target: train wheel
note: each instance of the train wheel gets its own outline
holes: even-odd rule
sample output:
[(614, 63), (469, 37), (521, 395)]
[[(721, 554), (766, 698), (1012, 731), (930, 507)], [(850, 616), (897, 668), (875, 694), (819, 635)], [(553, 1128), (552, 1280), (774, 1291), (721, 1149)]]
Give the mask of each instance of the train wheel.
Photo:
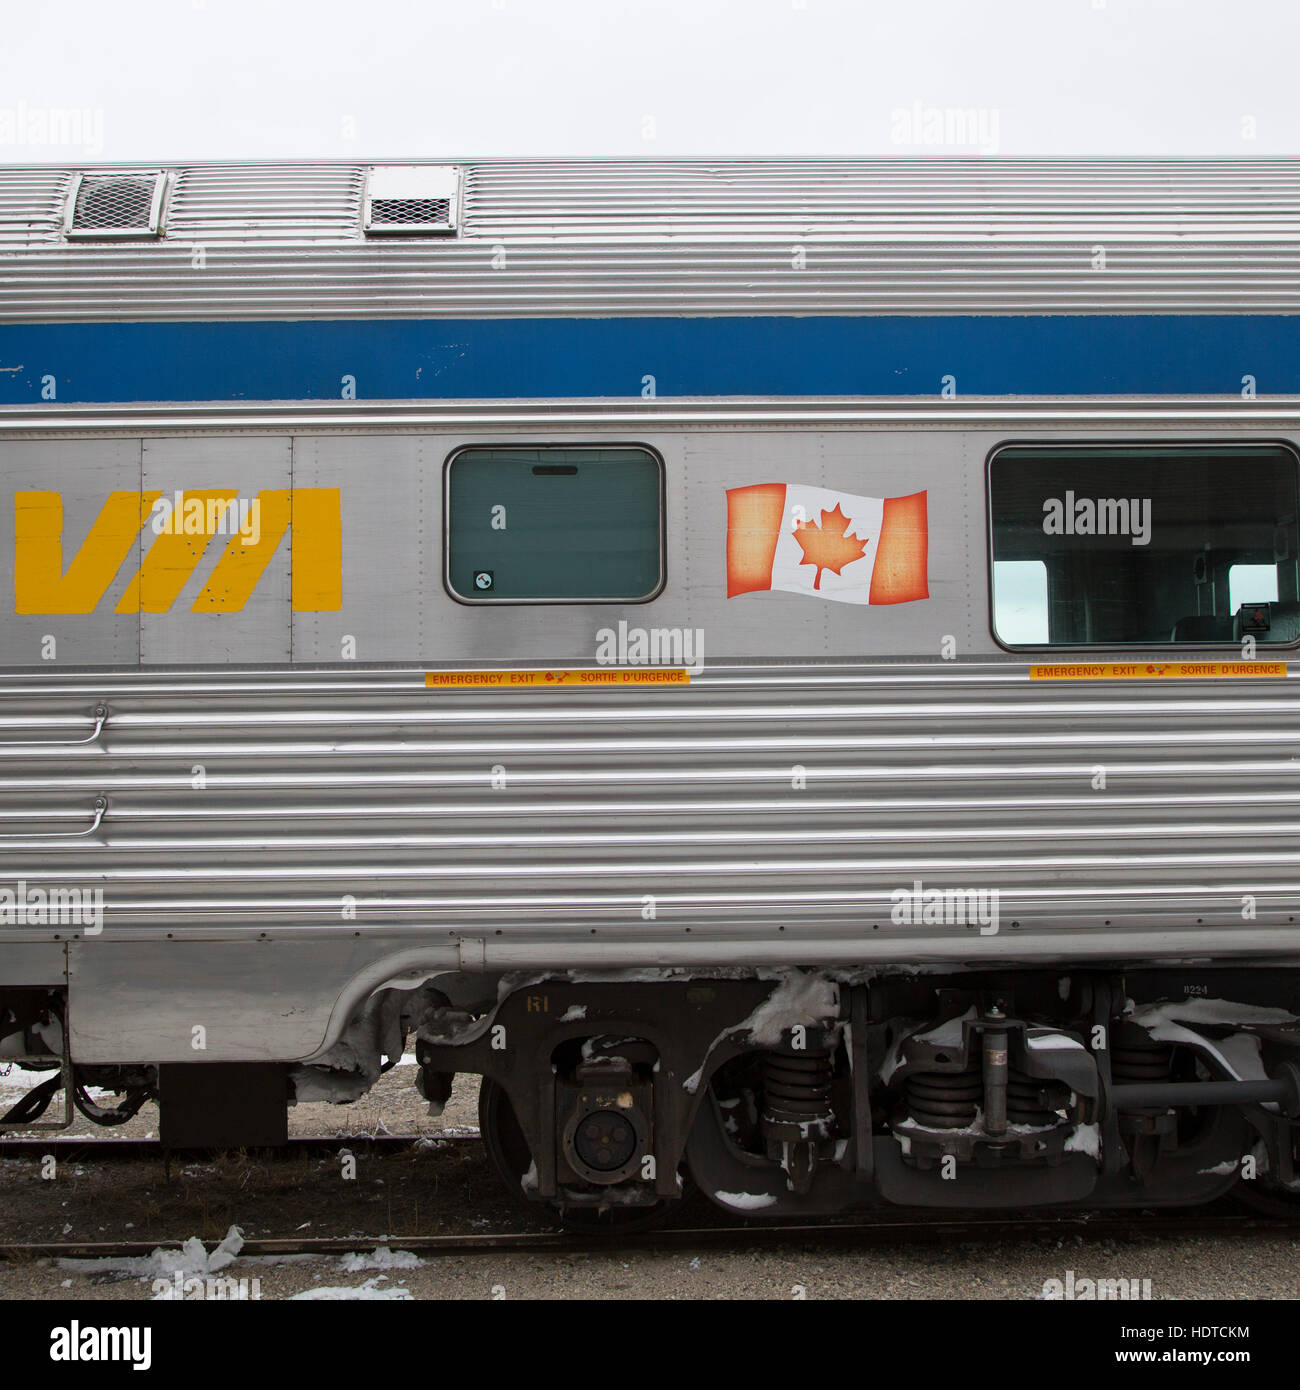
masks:
[[(479, 1119), (481, 1135), (494, 1166), (509, 1190), (523, 1203), (535, 1211), (538, 1205), (525, 1196), (522, 1180), (532, 1165), (532, 1155), (504, 1088), (485, 1076), (481, 1081), (479, 1096)], [(590, 1233), (606, 1233), (612, 1236), (652, 1229), (664, 1221), (677, 1202), (663, 1199), (648, 1207), (612, 1206), (605, 1208), (566, 1205), (557, 1199), (550, 1204), (555, 1217), (568, 1229)]]
[(1300, 1214), (1300, 1193), (1292, 1193), (1280, 1188), (1261, 1188), (1253, 1181), (1241, 1180), (1227, 1194), (1244, 1206), (1259, 1214), (1293, 1220)]

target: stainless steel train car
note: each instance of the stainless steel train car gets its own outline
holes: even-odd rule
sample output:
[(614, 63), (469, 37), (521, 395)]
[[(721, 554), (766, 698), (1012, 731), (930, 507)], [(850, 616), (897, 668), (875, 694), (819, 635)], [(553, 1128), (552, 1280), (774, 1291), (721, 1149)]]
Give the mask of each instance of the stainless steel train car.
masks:
[(356, 1098), (415, 1041), (422, 1095), (438, 1108), (457, 1074), (480, 1075), (483, 1138), (510, 1188), (575, 1223), (622, 1229), (663, 1216), (689, 1186), (748, 1218), (857, 1206), (1192, 1205), (1233, 1190), (1275, 1202), (1292, 1195), (1300, 1092), (1300, 478), (1300, 163), (1269, 161), (467, 161), (0, 169), (0, 1058), (31, 1069), (33, 1091), (3, 1117), (9, 1129), (61, 1124), (76, 1110), (114, 1124), (157, 1096), (167, 1145), (276, 1143), (294, 1101)]

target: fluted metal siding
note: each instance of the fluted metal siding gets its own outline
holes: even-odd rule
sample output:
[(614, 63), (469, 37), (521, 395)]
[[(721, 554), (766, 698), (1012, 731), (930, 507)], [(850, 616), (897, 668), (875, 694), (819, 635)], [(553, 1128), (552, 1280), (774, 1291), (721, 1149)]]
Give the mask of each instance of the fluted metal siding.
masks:
[(1025, 160), (765, 160), (496, 161), (468, 166), (467, 218), (481, 236), (526, 230), (548, 234), (617, 233), (640, 227), (672, 234), (699, 228), (768, 229), (783, 235), (819, 227), (874, 229), (888, 236), (905, 230), (965, 231), (1017, 228), (1038, 234), (1102, 226), (1172, 233), (1198, 226), (1239, 235), (1268, 227), (1294, 234), (1300, 217), (1300, 185), (1295, 161)]
[(226, 165), (181, 170), (175, 180), (166, 209), (166, 236), (206, 242), (254, 237), (258, 240), (294, 239), (306, 236), (327, 239), (354, 237), (359, 226), (363, 169), (321, 165)]
[(73, 172), (54, 169), (0, 169), (0, 257), (6, 247), (58, 239), (62, 231), (66, 201), (70, 193), (74, 177)]
[[(1295, 312), (1300, 309), (1300, 161), (626, 161), (467, 162), (463, 232), (455, 238), (365, 240), (358, 208), (365, 168), (359, 165), (196, 165), (174, 170), (162, 239), (132, 244), (65, 243), (58, 228), (71, 171), (0, 171), (0, 321), (596, 315), (1159, 312)], [(1094, 265), (1096, 245), (1106, 248), (1106, 269)], [(205, 247), (206, 265), (193, 265), (194, 245)], [(796, 245), (807, 261), (794, 267)]]
[[(564, 942), (617, 949), (626, 940), (712, 938), (744, 950), (786, 929), (806, 945), (885, 933), (902, 963), (918, 930), (890, 923), (890, 893), (920, 877), (926, 886), (999, 889), (1004, 955), (1046, 930), (1110, 933), (1121, 957), (1127, 931), (1183, 929), (1203, 936), (1206, 954), (1232, 955), (1233, 933), (1300, 922), (1300, 707), (1291, 681), (1033, 684), (1019, 662), (887, 667), (716, 666), (684, 689), (463, 693), (425, 690), (420, 672), (162, 675), (5, 679), (0, 735), (0, 832), (3, 855), (6, 880), (105, 888), (105, 945), (135, 935), (418, 929), (426, 939), (547, 933), (556, 966), (568, 965)], [(86, 829), (99, 793), (110, 803), (98, 833), (52, 840), (50, 834)], [(973, 931), (945, 928), (954, 960), (973, 952)], [(87, 743), (93, 706), (110, 710), (101, 737)], [(357, 921), (342, 919), (343, 894), (358, 898)], [(1242, 894), (1256, 898), (1256, 919), (1242, 918)]]

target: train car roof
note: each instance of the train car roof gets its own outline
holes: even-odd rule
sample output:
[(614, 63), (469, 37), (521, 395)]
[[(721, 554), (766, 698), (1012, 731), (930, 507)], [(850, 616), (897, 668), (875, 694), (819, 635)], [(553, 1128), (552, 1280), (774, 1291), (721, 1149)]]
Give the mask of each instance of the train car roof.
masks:
[[(150, 164), (0, 167), (0, 321), (543, 317), (568, 316), (1295, 313), (1300, 310), (1300, 160), (974, 159), (596, 159)], [(95, 188), (107, 198), (134, 185), (152, 205), (149, 225), (78, 227), (75, 221)], [(384, 226), (370, 196), (395, 176), (382, 211), (401, 214), (402, 178), (417, 192), (442, 184), (445, 225)]]

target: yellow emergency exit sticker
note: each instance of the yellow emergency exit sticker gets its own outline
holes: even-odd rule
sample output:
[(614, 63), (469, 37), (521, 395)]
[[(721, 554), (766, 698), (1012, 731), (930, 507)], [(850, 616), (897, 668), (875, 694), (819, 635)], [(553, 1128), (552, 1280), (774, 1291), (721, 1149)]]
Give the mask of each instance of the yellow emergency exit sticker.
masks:
[(607, 668), (564, 670), (515, 670), (426, 672), (426, 688), (495, 689), (565, 686), (603, 687), (637, 685), (677, 685), (690, 683), (690, 671), (680, 668)]
[(1283, 662), (1226, 661), (1222, 662), (1185, 662), (1034, 665), (1030, 666), (1030, 679), (1038, 681), (1065, 680), (1114, 680), (1195, 679), (1287, 677), (1287, 664)]

